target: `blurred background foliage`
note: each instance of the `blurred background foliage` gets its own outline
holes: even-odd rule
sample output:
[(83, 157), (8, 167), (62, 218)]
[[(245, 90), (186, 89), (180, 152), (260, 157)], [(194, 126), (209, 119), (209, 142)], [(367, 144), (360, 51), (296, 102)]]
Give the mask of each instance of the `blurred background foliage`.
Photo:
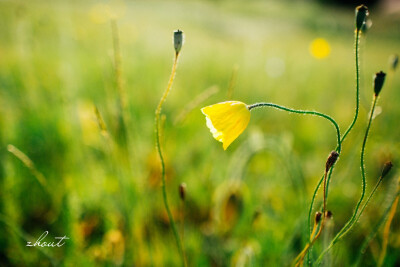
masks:
[[(223, 266), (247, 264), (276, 266), (289, 265), (307, 242), (307, 212), (313, 191), (323, 172), (327, 156), (336, 146), (335, 130), (325, 121), (315, 117), (298, 116), (267, 109), (254, 111), (248, 129), (224, 152), (220, 143), (212, 139), (199, 107), (230, 99), (251, 103), (266, 101), (301, 109), (317, 110), (333, 116), (344, 131), (352, 120), (355, 105), (354, 8), (360, 1), (346, 1), (346, 5), (330, 1), (35, 1), (0, 1), (0, 177), (0, 264), (6, 266), (25, 266), (62, 264), (68, 266), (128, 265), (143, 266), (175, 266), (181, 264), (162, 201), (159, 164), (154, 142), (154, 110), (167, 83), (173, 58), (172, 33), (176, 28), (185, 31), (185, 41), (173, 88), (162, 111), (165, 115), (163, 136), (167, 167), (167, 188), (173, 213), (181, 232), (184, 215), (184, 243), (189, 266)], [(390, 70), (388, 60), (391, 55), (400, 52), (400, 13), (395, 1), (370, 1), (371, 27), (361, 40), (361, 102), (360, 117), (355, 128), (343, 145), (343, 152), (333, 175), (328, 206), (334, 215), (334, 222), (323, 238), (316, 245), (312, 255), (317, 256), (332, 235), (340, 229), (351, 215), (360, 194), (359, 154), (372, 94), (372, 74), (380, 70), (388, 72), (387, 82), (382, 92), (366, 151), (367, 193), (374, 185), (384, 162), (390, 159), (397, 166), (399, 149), (400, 79), (398, 73)], [(383, 184), (355, 229), (326, 257), (332, 266), (346, 266), (355, 261), (361, 243), (370, 232), (395, 193), (398, 174), (392, 174)], [(392, 266), (400, 265), (400, 238), (399, 217), (397, 213), (393, 220), (385, 265)], [(49, 231), (48, 241), (58, 235), (70, 238), (62, 248), (26, 248), (26, 241), (34, 241), (45, 231)], [(375, 264), (379, 256), (382, 239), (380, 231), (364, 256), (365, 266)], [(184, 206), (179, 199), (178, 184), (187, 183), (187, 197)]]

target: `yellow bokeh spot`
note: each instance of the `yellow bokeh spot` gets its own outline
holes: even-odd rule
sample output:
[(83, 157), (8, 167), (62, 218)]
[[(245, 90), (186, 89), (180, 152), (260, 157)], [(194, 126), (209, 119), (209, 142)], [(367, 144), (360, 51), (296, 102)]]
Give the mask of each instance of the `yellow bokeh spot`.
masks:
[(89, 16), (93, 23), (100, 24), (105, 23), (110, 20), (112, 16), (112, 12), (110, 7), (109, 5), (100, 3), (101, 4), (96, 4), (93, 6), (92, 7), (89, 12)]
[(317, 38), (312, 41), (310, 45), (310, 52), (312, 56), (318, 59), (322, 59), (328, 57), (331, 51), (329, 43), (324, 39), (322, 38)]

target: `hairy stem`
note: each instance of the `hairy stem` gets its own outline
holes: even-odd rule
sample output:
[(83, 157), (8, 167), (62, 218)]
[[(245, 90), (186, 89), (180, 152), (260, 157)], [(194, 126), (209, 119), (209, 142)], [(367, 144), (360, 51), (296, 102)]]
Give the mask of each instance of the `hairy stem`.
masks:
[[(354, 126), (357, 120), (359, 112), (359, 102), (360, 80), (359, 59), (359, 49), (360, 31), (356, 31), (355, 44), (355, 58), (356, 78), (356, 103), (355, 114), (353, 120), (341, 138), (340, 143), (344, 143), (343, 142), (347, 136)], [(327, 183), (327, 187), (326, 194), (328, 194), (330, 180), (331, 178), (331, 172), (328, 176)]]
[[(383, 179), (383, 177), (381, 176), (373, 189), (370, 194), (361, 208), (359, 213), (355, 221), (356, 222), (358, 221), (367, 205), (369, 204), (369, 202), (375, 193), (376, 191)], [(348, 230), (342, 235), (346, 234), (346, 233), (349, 229)]]
[(347, 136), (354, 126), (357, 120), (359, 111), (359, 99), (360, 83), (360, 79), (359, 60), (359, 49), (360, 35), (361, 31), (356, 31), (355, 42), (355, 58), (356, 78), (356, 105), (355, 114), (352, 122), (349, 126), (348, 128), (343, 135), (342, 140), (343, 141)]
[(366, 144), (369, 132), (372, 122), (372, 120), (376, 105), (378, 97), (374, 95), (372, 107), (370, 112), (369, 119), (366, 131), (364, 137), (361, 150), (361, 155), (360, 160), (362, 179), (362, 191), (360, 199), (356, 205), (355, 209), (351, 218), (333, 239), (330, 244), (320, 255), (317, 262), (321, 261), (325, 253), (329, 251), (338, 241), (346, 235), (355, 224), (365, 207), (366, 203), (361, 211), (357, 217), (362, 200), (363, 201), (365, 194), (366, 183), (364, 158)]
[(270, 107), (282, 110), (293, 113), (300, 114), (304, 114), (318, 116), (326, 119), (332, 123), (336, 130), (337, 135), (338, 149), (339, 154), (341, 149), (340, 140), (340, 130), (338, 125), (334, 119), (327, 115), (316, 111), (312, 111), (298, 110), (289, 108), (272, 103), (268, 103), (262, 102), (264, 103), (258, 103), (247, 106), (249, 110), (260, 107)]
[(324, 180), (324, 194), (323, 215), (322, 221), (318, 231), (316, 235), (312, 238), (314, 232), (315, 232), (317, 224), (314, 225), (314, 228), (310, 236), (310, 241), (305, 247), (301, 253), (296, 257), (295, 262), (296, 262), (295, 266), (300, 266), (304, 263), (304, 258), (312, 247), (321, 234), (325, 224), (326, 218), (327, 220), (326, 203), (325, 193), (326, 187), (326, 180), (328, 172), (328, 170), (325, 171)]
[[(357, 120), (359, 111), (359, 95), (360, 81), (359, 58), (359, 53), (360, 31), (356, 29), (355, 38), (355, 58), (356, 80), (356, 103), (355, 114), (353, 120), (341, 138), (339, 143), (342, 144), (343, 142), (354, 126)], [(310, 226), (309, 231), (309, 235), (311, 235), (311, 222), (312, 212), (316, 196), (320, 186), (324, 178), (324, 176), (322, 176), (315, 189), (312, 198), (309, 209), (308, 217), (308, 221), (307, 225)], [(333, 165), (328, 176), (327, 183), (326, 188), (327, 186), (326, 193), (326, 198), (328, 197), (329, 187), (331, 176), (334, 167)]]
[[(259, 107), (271, 107), (282, 110), (298, 114), (302, 114), (313, 115), (321, 117), (326, 119), (332, 123), (336, 130), (337, 138), (337, 145), (336, 150), (340, 155), (341, 149), (341, 139), (340, 130), (338, 125), (334, 119), (325, 114), (319, 112), (313, 111), (296, 110), (271, 103), (258, 103), (247, 106), (249, 110)], [(325, 217), (325, 213), (324, 218), (320, 228), (317, 234), (314, 239), (310, 242), (298, 256), (297, 260), (302, 259), (298, 263), (303, 261), (304, 257), (315, 241), (320, 235), (323, 228)], [(317, 188), (314, 193), (313, 198), (313, 203), (317, 192), (323, 180), (324, 180), (324, 213), (326, 206), (326, 195), (327, 197), (326, 190), (327, 174), (326, 172), (321, 180), (318, 184)], [(331, 173), (333, 165), (329, 172)], [(311, 237), (311, 231), (310, 233), (310, 239)]]
[(165, 165), (162, 151), (160, 141), (160, 118), (162, 106), (165, 101), (167, 96), (171, 90), (173, 81), (175, 76), (179, 53), (176, 53), (175, 55), (171, 73), (169, 81), (166, 89), (163, 94), (157, 107), (155, 113), (155, 117), (156, 147), (160, 159), (161, 167), (162, 189), (165, 208), (167, 212), (170, 224), (171, 224), (178, 248), (179, 252), (181, 256), (183, 265), (186, 266), (183, 250), (182, 244), (178, 233), (176, 225), (169, 207), (167, 194), (166, 190), (165, 171)]

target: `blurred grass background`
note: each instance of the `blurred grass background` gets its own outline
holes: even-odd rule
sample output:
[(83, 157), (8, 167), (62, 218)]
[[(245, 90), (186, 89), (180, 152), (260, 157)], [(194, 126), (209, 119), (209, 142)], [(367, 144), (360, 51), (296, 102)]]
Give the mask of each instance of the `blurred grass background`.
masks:
[[(172, 32), (178, 28), (185, 32), (185, 40), (173, 89), (162, 110), (165, 115), (164, 145), (167, 167), (167, 189), (174, 216), (180, 230), (183, 212), (185, 217), (184, 243), (189, 266), (228, 266), (243, 263), (264, 266), (288, 266), (306, 244), (308, 205), (329, 153), (337, 145), (334, 129), (325, 121), (315, 117), (298, 116), (267, 109), (254, 111), (248, 129), (225, 151), (210, 135), (200, 108), (229, 98), (250, 104), (261, 101), (272, 102), (300, 109), (318, 110), (334, 117), (344, 131), (352, 120), (355, 105), (354, 8), (327, 5), (310, 1), (84, 1), (1, 1), (0, 6), (0, 221), (0, 262), (2, 266), (64, 265), (91, 266), (99, 265), (174, 266), (181, 264), (162, 201), (159, 164), (154, 142), (154, 110), (167, 84), (173, 57)], [(334, 215), (334, 223), (324, 238), (317, 242), (312, 254), (316, 257), (329, 240), (348, 220), (360, 195), (359, 155), (372, 95), (372, 74), (380, 70), (389, 71), (388, 58), (400, 51), (400, 15), (376, 5), (370, 8), (371, 28), (361, 40), (361, 102), (360, 117), (355, 128), (343, 145), (343, 152), (333, 175), (328, 206)], [(366, 151), (367, 193), (372, 188), (385, 161), (392, 160), (396, 167), (399, 149), (400, 79), (398, 73), (390, 72), (378, 103), (380, 114), (375, 118)], [(355, 261), (360, 244), (370, 232), (395, 192), (398, 176), (392, 175), (382, 185), (354, 231), (334, 248), (327, 259), (332, 266), (346, 266)], [(400, 240), (399, 217), (396, 213), (392, 226), (385, 266), (400, 265)], [(48, 242), (55, 236), (66, 236), (70, 238), (62, 248), (26, 248), (26, 241), (34, 241), (45, 231), (49, 231)], [(10, 143), (31, 158), (37, 171), (46, 178), (42, 186), (29, 169), (7, 149)], [(382, 239), (379, 233), (365, 255), (364, 266), (374, 266), (379, 256)], [(121, 75), (116, 77), (111, 13), (115, 20), (121, 58)], [(321, 37), (329, 48), (325, 58), (316, 58), (310, 51), (310, 44)], [(183, 210), (178, 191), (178, 184), (187, 183), (187, 198)], [(124, 107), (119, 104), (118, 80), (122, 82)], [(99, 127), (100, 116), (108, 129)]]

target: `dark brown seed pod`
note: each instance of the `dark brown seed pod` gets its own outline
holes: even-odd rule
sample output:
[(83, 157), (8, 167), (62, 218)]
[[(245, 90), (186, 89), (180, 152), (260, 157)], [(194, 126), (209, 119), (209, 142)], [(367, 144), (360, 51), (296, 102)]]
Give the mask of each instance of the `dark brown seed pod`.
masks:
[(327, 219), (331, 219), (333, 215), (331, 211), (330, 212), (329, 210), (325, 212), (325, 216)]
[(337, 160), (339, 156), (339, 153), (336, 151), (332, 151), (329, 156), (326, 163), (326, 170), (324, 171), (328, 172), (330, 168), (334, 165)]
[(367, 17), (369, 14), (368, 8), (364, 5), (359, 5), (361, 6), (356, 7), (355, 12), (355, 17), (356, 30), (359, 31), (360, 31), (362, 27), (365, 22)]
[(387, 74), (382, 71), (376, 73), (374, 77), (374, 90), (375, 96), (378, 96), (383, 86), (385, 79), (386, 75)]
[(392, 162), (390, 161), (389, 161), (385, 163), (382, 171), (381, 177), (383, 178), (389, 173), (393, 166)]
[(321, 221), (322, 215), (322, 213), (318, 211), (317, 213), (316, 211), (315, 218), (315, 224), (317, 224)]

